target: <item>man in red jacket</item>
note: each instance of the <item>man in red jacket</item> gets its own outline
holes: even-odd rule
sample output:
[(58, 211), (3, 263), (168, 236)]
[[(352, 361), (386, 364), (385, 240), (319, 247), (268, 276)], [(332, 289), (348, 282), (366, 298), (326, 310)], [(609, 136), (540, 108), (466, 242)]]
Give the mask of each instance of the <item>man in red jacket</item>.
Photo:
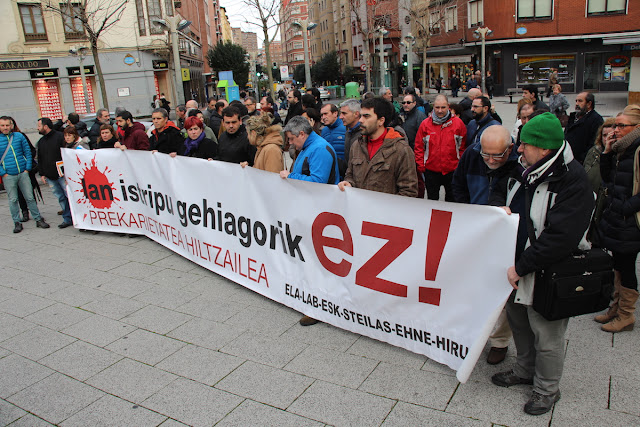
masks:
[(119, 128), (124, 132), (124, 136), (120, 141), (115, 143), (114, 147), (123, 150), (127, 149), (140, 150), (149, 150), (149, 139), (146, 134), (144, 125), (138, 122), (134, 122), (131, 113), (125, 110), (117, 114), (116, 118), (116, 122)]
[(449, 109), (448, 98), (444, 95), (438, 95), (435, 99), (432, 112), (429, 117), (422, 122), (418, 130), (415, 142), (415, 158), (419, 172), (424, 174), (425, 185), (428, 199), (433, 200), (438, 200), (441, 186), (445, 186), (445, 201), (454, 201), (451, 186), (453, 174), (463, 153), (465, 148), (466, 128), (462, 120), (452, 115)]

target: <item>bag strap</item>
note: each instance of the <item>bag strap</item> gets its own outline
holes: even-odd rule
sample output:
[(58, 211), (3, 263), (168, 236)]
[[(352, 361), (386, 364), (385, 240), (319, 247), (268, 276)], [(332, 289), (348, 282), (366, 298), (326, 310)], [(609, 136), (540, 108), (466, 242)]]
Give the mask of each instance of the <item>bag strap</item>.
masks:
[(0, 164), (2, 164), (3, 163), (5, 158), (8, 153), (8, 152), (11, 147), (13, 138), (13, 134), (9, 135), (11, 136), (7, 136), (8, 143), (5, 151), (0, 159)]

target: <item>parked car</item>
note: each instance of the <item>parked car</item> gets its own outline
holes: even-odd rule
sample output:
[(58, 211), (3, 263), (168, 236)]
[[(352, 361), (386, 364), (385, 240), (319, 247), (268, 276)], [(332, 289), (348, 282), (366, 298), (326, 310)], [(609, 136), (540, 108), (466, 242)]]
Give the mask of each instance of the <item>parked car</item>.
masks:
[(320, 95), (321, 100), (328, 100), (331, 98), (330, 93), (323, 87), (319, 87)]

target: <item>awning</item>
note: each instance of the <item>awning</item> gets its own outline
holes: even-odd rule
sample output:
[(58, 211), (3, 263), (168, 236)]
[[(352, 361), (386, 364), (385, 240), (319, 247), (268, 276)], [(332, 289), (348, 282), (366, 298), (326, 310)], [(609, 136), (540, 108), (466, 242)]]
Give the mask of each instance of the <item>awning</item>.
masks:
[(629, 44), (634, 43), (640, 43), (640, 36), (636, 36), (638, 37), (623, 37), (605, 38), (604, 37), (602, 41), (603, 45)]
[(471, 63), (471, 55), (460, 55), (458, 56), (431, 57), (427, 56), (427, 63), (435, 64), (442, 63)]

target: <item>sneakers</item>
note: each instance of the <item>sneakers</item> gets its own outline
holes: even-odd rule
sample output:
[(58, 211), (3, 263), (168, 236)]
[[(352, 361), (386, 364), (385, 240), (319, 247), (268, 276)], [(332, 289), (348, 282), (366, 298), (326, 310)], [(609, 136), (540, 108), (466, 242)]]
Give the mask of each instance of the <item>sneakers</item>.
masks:
[(36, 226), (40, 228), (46, 229), (50, 228), (50, 225), (47, 223), (46, 223), (44, 219), (40, 219), (40, 220), (36, 222)]
[(503, 387), (510, 387), (510, 386), (523, 384), (528, 385), (533, 385), (533, 378), (522, 378), (518, 376), (514, 373), (513, 369), (510, 370), (493, 375), (491, 379), (494, 384)]
[(301, 326), (310, 326), (315, 324), (319, 322), (319, 321), (308, 316), (305, 316), (301, 318), (299, 322)]
[(487, 357), (487, 363), (493, 365), (501, 363), (505, 358), (507, 353), (508, 347), (502, 347), (504, 348), (496, 347), (491, 347)]
[(73, 223), (71, 223), (64, 222), (60, 224), (59, 223), (58, 228), (62, 229), (66, 228), (73, 225), (71, 224)]
[(561, 396), (559, 391), (551, 395), (543, 395), (535, 391), (533, 391), (532, 395), (528, 402), (524, 405), (524, 412), (530, 415), (541, 415), (547, 413), (560, 398)]
[(20, 233), (23, 229), (23, 227), (21, 223), (19, 222), (15, 222), (14, 224), (14, 228), (13, 233)]

